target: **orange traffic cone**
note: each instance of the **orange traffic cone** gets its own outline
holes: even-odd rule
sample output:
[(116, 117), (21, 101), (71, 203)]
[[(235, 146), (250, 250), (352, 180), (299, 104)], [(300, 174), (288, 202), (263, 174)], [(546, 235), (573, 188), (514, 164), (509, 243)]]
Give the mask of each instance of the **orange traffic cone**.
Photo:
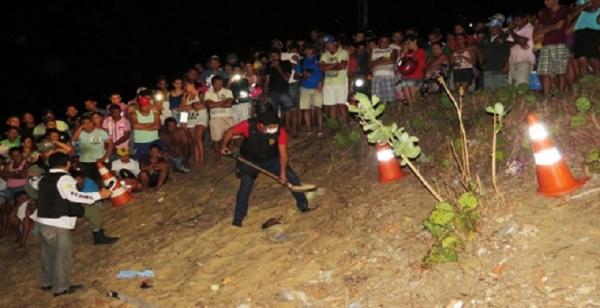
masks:
[(113, 207), (121, 207), (125, 205), (129, 202), (133, 200), (133, 196), (126, 186), (121, 183), (101, 162), (97, 162), (97, 166), (100, 174), (105, 187), (112, 191), (111, 196), (111, 200), (113, 204)]
[(379, 177), (379, 182), (384, 183), (395, 181), (401, 179), (404, 175), (393, 151), (388, 144), (382, 144), (378, 143), (376, 146), (376, 150), (378, 163)]
[(549, 134), (545, 126), (540, 123), (534, 114), (528, 114), (529, 134), (534, 154), (534, 158), (536, 165), (536, 170), (539, 186), (539, 192), (544, 195), (552, 197), (557, 197), (574, 191), (583, 185), (587, 179), (575, 179), (572, 175), (569, 168), (550, 138)]

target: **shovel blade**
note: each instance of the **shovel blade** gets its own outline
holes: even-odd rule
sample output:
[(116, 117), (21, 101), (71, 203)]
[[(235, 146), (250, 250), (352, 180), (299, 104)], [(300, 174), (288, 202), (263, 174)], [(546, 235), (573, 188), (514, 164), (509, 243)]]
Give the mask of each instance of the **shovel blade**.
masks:
[(317, 189), (317, 186), (312, 184), (303, 184), (301, 185), (297, 186), (291, 185), (289, 185), (289, 189), (293, 192), (297, 192), (301, 193), (313, 191)]

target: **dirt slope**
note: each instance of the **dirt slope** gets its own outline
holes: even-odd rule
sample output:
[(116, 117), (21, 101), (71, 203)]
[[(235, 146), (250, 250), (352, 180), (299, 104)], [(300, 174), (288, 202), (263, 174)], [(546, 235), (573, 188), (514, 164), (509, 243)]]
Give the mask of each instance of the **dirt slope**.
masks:
[[(468, 307), (600, 307), (600, 253), (598, 247), (600, 232), (596, 217), (600, 216), (599, 193), (582, 194), (575, 199), (547, 199), (536, 194), (537, 185), (530, 157), (526, 170), (513, 177), (502, 173), (500, 183), (507, 202), (501, 204), (484, 201), (479, 237), (466, 246), (459, 263), (438, 265), (424, 270), (420, 263), (433, 241), (421, 224), (436, 203), (412, 173), (397, 183), (378, 185), (374, 152), (366, 145), (344, 150), (338, 148), (329, 137), (319, 140), (300, 139), (293, 142), (291, 161), (303, 180), (320, 185), (320, 190), (309, 196), (316, 211), (306, 214), (296, 213), (289, 193), (262, 176), (252, 196), (249, 215), (241, 229), (230, 226), (237, 183), (231, 162), (210, 163), (208, 167), (188, 175), (177, 175), (165, 189), (157, 193), (138, 196), (134, 203), (120, 209), (104, 208), (108, 234), (121, 236), (121, 240), (111, 248), (91, 246), (91, 233), (87, 223), (80, 221), (74, 235), (75, 247), (73, 281), (90, 286), (95, 279), (113, 290), (161, 307), (442, 307), (460, 300)], [(34, 238), (26, 251), (16, 252), (7, 239), (0, 243), (0, 265), (4, 278), (0, 292), (0, 307), (128, 307), (126, 302), (104, 298), (89, 286), (85, 292), (56, 299), (39, 290), (40, 257), (37, 242)], [(115, 278), (118, 271), (152, 269), (156, 275), (150, 289), (140, 289), (141, 279), (122, 280)], [(452, 173), (445, 173), (432, 163), (419, 162), (423, 172), (440, 186), (453, 182)], [(267, 219), (281, 216), (284, 223), (264, 232), (259, 227)], [(600, 179), (593, 178), (578, 194), (598, 187)], [(573, 173), (582, 174), (581, 168), (574, 166)], [(435, 145), (425, 149), (434, 152)]]

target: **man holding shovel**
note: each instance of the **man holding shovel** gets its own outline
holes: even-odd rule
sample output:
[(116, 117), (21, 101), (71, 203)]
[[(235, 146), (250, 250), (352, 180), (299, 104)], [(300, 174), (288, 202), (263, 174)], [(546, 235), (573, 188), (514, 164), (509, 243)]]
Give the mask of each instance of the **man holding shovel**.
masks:
[[(282, 185), (289, 187), (296, 201), (298, 209), (303, 213), (311, 211), (308, 205), (308, 201), (304, 194), (299, 178), (288, 165), (288, 134), (284, 128), (279, 127), (279, 118), (271, 106), (265, 104), (264, 110), (258, 112), (258, 116), (242, 122), (227, 130), (224, 134), (221, 152), (222, 155), (235, 157), (238, 162), (236, 170), (239, 170), (240, 186), (237, 195), (233, 225), (241, 227), (242, 221), (247, 214), (249, 198), (254, 186), (254, 181), (260, 172), (277, 179)], [(228, 145), (234, 136), (240, 136), (244, 138), (240, 151), (241, 157), (233, 155), (228, 147)]]

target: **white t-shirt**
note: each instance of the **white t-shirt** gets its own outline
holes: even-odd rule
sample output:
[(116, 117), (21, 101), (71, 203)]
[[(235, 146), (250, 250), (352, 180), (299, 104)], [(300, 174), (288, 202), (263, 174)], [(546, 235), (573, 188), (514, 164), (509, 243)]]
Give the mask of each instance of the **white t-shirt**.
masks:
[[(205, 101), (221, 102), (227, 99), (234, 99), (233, 94), (230, 89), (222, 88), (217, 94), (212, 88), (206, 92), (204, 97)], [(210, 108), (210, 118), (218, 118), (231, 117), (233, 116), (232, 112), (232, 108)]]
[(113, 161), (111, 168), (111, 171), (113, 171), (117, 173), (121, 170), (125, 169), (133, 173), (136, 177), (139, 175), (140, 171), (139, 163), (137, 161), (130, 159), (128, 163), (124, 163), (120, 160), (121, 159)]
[[(387, 64), (385, 65), (379, 65), (373, 69), (373, 75), (377, 77), (394, 77), (395, 74), (394, 69), (394, 64)], [(374, 61), (380, 58), (390, 59), (394, 50), (394, 49), (390, 47), (385, 49), (377, 48), (372, 51), (371, 60)]]

